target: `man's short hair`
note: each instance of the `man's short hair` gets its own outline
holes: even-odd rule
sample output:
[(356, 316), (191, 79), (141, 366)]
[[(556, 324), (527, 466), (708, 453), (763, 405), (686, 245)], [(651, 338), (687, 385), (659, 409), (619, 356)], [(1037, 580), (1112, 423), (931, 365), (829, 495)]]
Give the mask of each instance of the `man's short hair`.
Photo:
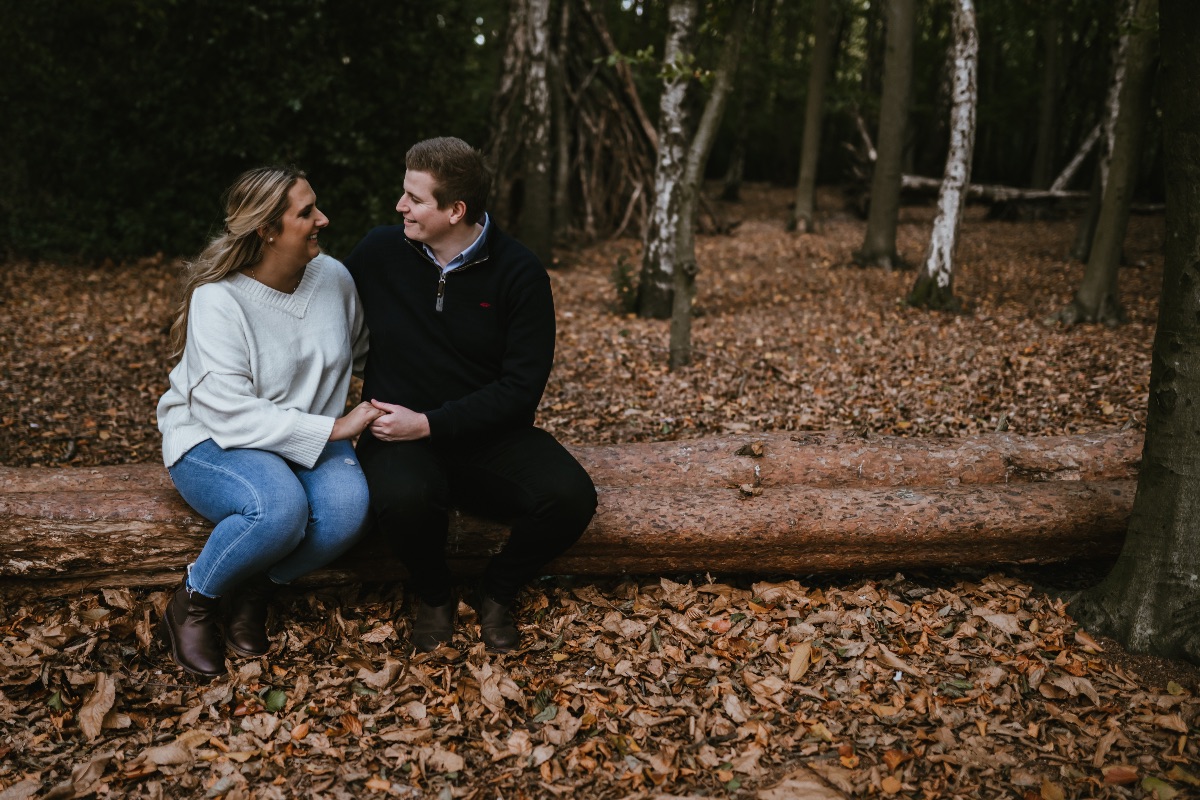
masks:
[(491, 186), (491, 176), (481, 153), (460, 139), (452, 137), (439, 137), (418, 142), (406, 152), (406, 170), (428, 172), (434, 179), (434, 197), (441, 209), (461, 200), (466, 206), (465, 221), (470, 224), (480, 221), (486, 211), (487, 201)]

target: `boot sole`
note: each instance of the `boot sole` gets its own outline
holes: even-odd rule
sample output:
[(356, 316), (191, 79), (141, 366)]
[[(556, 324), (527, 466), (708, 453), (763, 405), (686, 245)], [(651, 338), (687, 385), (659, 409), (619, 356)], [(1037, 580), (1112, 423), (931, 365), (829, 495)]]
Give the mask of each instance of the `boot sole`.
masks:
[(192, 675), (204, 678), (212, 678), (227, 674), (223, 668), (220, 672), (207, 673), (187, 666), (179, 660), (175, 635), (164, 614), (160, 622), (160, 634), (169, 650), (173, 661), (179, 668)]
[(240, 648), (231, 642), (226, 640), (227, 649), (234, 653), (239, 657), (246, 658), (256, 658), (268, 655), (271, 651), (270, 647), (261, 651), (251, 651)]

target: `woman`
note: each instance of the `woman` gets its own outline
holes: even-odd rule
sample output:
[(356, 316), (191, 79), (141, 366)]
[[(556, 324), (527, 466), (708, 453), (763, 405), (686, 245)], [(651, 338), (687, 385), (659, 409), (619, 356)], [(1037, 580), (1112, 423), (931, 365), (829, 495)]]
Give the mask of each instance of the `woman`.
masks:
[(292, 168), (258, 168), (242, 174), (227, 192), (225, 228), (185, 270), (184, 294), (171, 334), (178, 361), (157, 410), (165, 463), (181, 496), (216, 526), (163, 613), (162, 634), (176, 663), (193, 675), (212, 676), (225, 673), (218, 600), (229, 599), (229, 619), (224, 638), (235, 654), (252, 657), (266, 654), (270, 645), (266, 632), (267, 604), (275, 586), (288, 583), (344, 553), (360, 535), (367, 514), (367, 485), (349, 441), (381, 413), (364, 402), (342, 417), (352, 369), (362, 369), (367, 335), (355, 286), (341, 263), (319, 251), (319, 232), (329, 224), (304, 173)]

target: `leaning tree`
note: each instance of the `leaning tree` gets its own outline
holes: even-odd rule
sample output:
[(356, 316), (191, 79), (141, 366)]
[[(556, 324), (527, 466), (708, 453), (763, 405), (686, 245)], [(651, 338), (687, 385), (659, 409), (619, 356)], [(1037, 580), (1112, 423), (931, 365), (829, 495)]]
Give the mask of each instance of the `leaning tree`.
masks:
[(1130, 0), (1130, 28), (1118, 71), (1123, 76), (1113, 81), (1120, 86), (1112, 100), (1110, 150), (1101, 179), (1102, 197), (1083, 279), (1071, 302), (1058, 316), (1064, 323), (1097, 322), (1114, 325), (1122, 321), (1123, 314), (1118, 295), (1118, 270), (1136, 182), (1141, 152), (1141, 140), (1149, 112), (1158, 37), (1154, 23), (1158, 8), (1158, 0)]
[(1171, 168), (1166, 171), (1166, 221), (1164, 282), (1153, 349), (1145, 443), (1135, 502), (1123, 550), (1112, 572), (1097, 586), (1081, 595), (1071, 606), (1075, 617), (1094, 631), (1111, 635), (1133, 651), (1185, 658), (1200, 664), (1200, 401), (1200, 246), (1200, 84), (1200, 5), (1191, 0), (1162, 0), (1160, 23), (1164, 150)]

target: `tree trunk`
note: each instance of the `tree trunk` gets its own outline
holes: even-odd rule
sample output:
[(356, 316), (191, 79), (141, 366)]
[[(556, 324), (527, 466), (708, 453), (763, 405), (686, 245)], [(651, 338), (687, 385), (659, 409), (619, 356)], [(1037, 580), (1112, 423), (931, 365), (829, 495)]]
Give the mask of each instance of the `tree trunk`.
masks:
[(663, 63), (663, 90), (660, 102), (660, 117), (656, 135), (658, 147), (653, 199), (646, 231), (638, 293), (638, 315), (644, 318), (666, 319), (671, 316), (676, 272), (679, 265), (677, 250), (680, 226), (684, 224), (682, 208), (688, 137), (685, 101), (692, 73), (683, 62), (693, 51), (692, 43), (697, 19), (697, 0), (672, 0), (668, 9), (669, 28)]
[(556, 235), (561, 235), (571, 226), (572, 210), (570, 185), (572, 173), (571, 164), (571, 119), (566, 86), (567, 77), (566, 66), (571, 29), (570, 2), (562, 2), (558, 43), (551, 52), (550, 75), (551, 100), (554, 123), (553, 130), (555, 154), (554, 162), (555, 168), (553, 187), (553, 206), (552, 227)]
[(1036, 189), (1047, 189), (1053, 181), (1053, 174), (1057, 126), (1059, 67), (1061, 59), (1060, 28), (1059, 8), (1051, 5), (1043, 7), (1043, 15), (1041, 35), (1044, 51), (1044, 55), (1039, 103), (1037, 135), (1031, 184)]
[[(1060, 191), (1028, 189), (992, 184), (980, 184), (972, 183), (963, 188), (967, 198), (992, 203), (1002, 203), (1016, 201), (1036, 201), (1077, 200), (1085, 197), (1086, 193), (1078, 191)], [(934, 194), (938, 193), (943, 185), (943, 181), (938, 179), (912, 175), (903, 175), (900, 185), (905, 192), (912, 192)]]
[(526, 0), (510, 0), (505, 31), (505, 49), (502, 56), (499, 84), (492, 100), (490, 116), (493, 121), (490, 139), (484, 149), (489, 165), (495, 178), (489, 212), (506, 229), (517, 230), (520, 212), (520, 203), (517, 191), (524, 139), (522, 104), (524, 75), (528, 58), (528, 8)]
[[(772, 69), (769, 55), (775, 33), (774, 26), (779, 8), (778, 0), (755, 0), (752, 27), (746, 34), (752, 43), (738, 66), (738, 89), (731, 101), (735, 103), (734, 119), (739, 121), (757, 117), (770, 120), (778, 93), (775, 87), (777, 71)], [(754, 132), (748, 124), (737, 124), (734, 128), (730, 159), (724, 178), (720, 199), (727, 202), (739, 202), (741, 186), (744, 177), (745, 157), (748, 142)]]
[(804, 128), (801, 149), (800, 168), (792, 217), (789, 223), (789, 229), (804, 233), (815, 232), (815, 194), (824, 112), (825, 91), (834, 61), (835, 25), (833, 18), (832, 0), (816, 0), (813, 16), (814, 49), (812, 53), (806, 103)]
[(877, 152), (871, 186), (869, 215), (863, 246), (854, 256), (855, 264), (866, 267), (902, 268), (903, 264), (896, 250), (896, 236), (903, 154), (909, 109), (913, 69), (913, 54), (915, 15), (915, 0), (889, 0), (882, 96), (877, 144)]
[(1067, 325), (1085, 322), (1100, 322), (1115, 326), (1124, 320), (1118, 294), (1118, 270), (1135, 187), (1145, 119), (1149, 112), (1157, 44), (1155, 20), (1158, 10), (1158, 0), (1137, 0), (1124, 63), (1124, 70), (1113, 133), (1113, 147), (1109, 161), (1101, 206), (1083, 280), (1070, 305), (1059, 316)]
[(551, 107), (547, 68), (550, 48), (550, 0), (525, 0), (528, 5), (528, 38), (524, 105), (526, 116), (523, 169), (524, 183), (520, 233), (523, 242), (548, 269), (553, 266), (552, 252), (553, 228), (551, 134)]
[(1172, 167), (1166, 173), (1166, 223), (1164, 281), (1153, 351), (1144, 459), (1125, 545), (1112, 572), (1103, 582), (1072, 603), (1071, 612), (1093, 631), (1117, 638), (1127, 649), (1200, 663), (1200, 537), (1196, 523), (1200, 516), (1200, 405), (1192, 400), (1200, 394), (1200, 205), (1200, 110), (1198, 77), (1200, 73), (1200, 7), (1190, 0), (1162, 0), (1161, 22), (1164, 153)]
[[(924, 441), (898, 437), (862, 438), (852, 434), (772, 434), (689, 441), (572, 448), (600, 489), (600, 509), (581, 542), (547, 569), (552, 573), (578, 574), (653, 573), (706, 570), (802, 572), (1051, 562), (1082, 556), (1115, 555), (1130, 510), (1140, 441), (1133, 431), (1068, 437), (1028, 438), (1005, 434)], [(161, 465), (143, 465), (74, 469), (0, 469), (0, 590), (39, 585), (44, 589), (172, 584), (201, 548), (211, 527), (182, 502)], [(455, 512), (452, 516), (450, 557), (461, 571), (475, 571), (504, 538), (504, 526)], [(314, 573), (309, 582), (396, 579), (403, 569), (382, 543), (369, 539), (332, 567)]]
[[(1089, 260), (1092, 245), (1098, 221), (1103, 198), (1103, 173), (1099, 160), (1094, 169), (1088, 195), (1088, 202), (1079, 223), (1069, 256), (1073, 260), (1085, 263)], [(1102, 132), (1103, 126), (1097, 126), (1097, 131)]]
[(669, 368), (674, 369), (691, 364), (691, 330), (692, 308), (695, 292), (695, 277), (698, 271), (695, 253), (695, 235), (698, 204), (703, 187), (704, 173), (733, 82), (752, 4), (749, 0), (738, 0), (733, 3), (733, 28), (728, 34), (714, 78), (712, 88), (689, 148), (683, 177), (676, 248), (676, 261), (669, 344)]
[(959, 303), (953, 292), (953, 257), (960, 222), (967, 195), (975, 133), (979, 41), (976, 27), (974, 0), (958, 0), (953, 14), (954, 52), (953, 106), (951, 113), (949, 153), (938, 201), (938, 213), (934, 221), (924, 265), (907, 300), (910, 305), (943, 310), (958, 310)]
[[(1100, 211), (1107, 186), (1109, 165), (1116, 146), (1116, 130), (1123, 90), (1126, 78), (1133, 17), (1138, 0), (1123, 0), (1118, 23), (1119, 34), (1112, 54), (1112, 75), (1105, 101), (1104, 112), (1100, 124), (1102, 144), (1092, 185), (1093, 196), (1080, 223), (1070, 257), (1085, 263), (1089, 261), (1098, 224)], [(1068, 322), (1073, 320), (1075, 312), (1069, 308), (1058, 316)]]

